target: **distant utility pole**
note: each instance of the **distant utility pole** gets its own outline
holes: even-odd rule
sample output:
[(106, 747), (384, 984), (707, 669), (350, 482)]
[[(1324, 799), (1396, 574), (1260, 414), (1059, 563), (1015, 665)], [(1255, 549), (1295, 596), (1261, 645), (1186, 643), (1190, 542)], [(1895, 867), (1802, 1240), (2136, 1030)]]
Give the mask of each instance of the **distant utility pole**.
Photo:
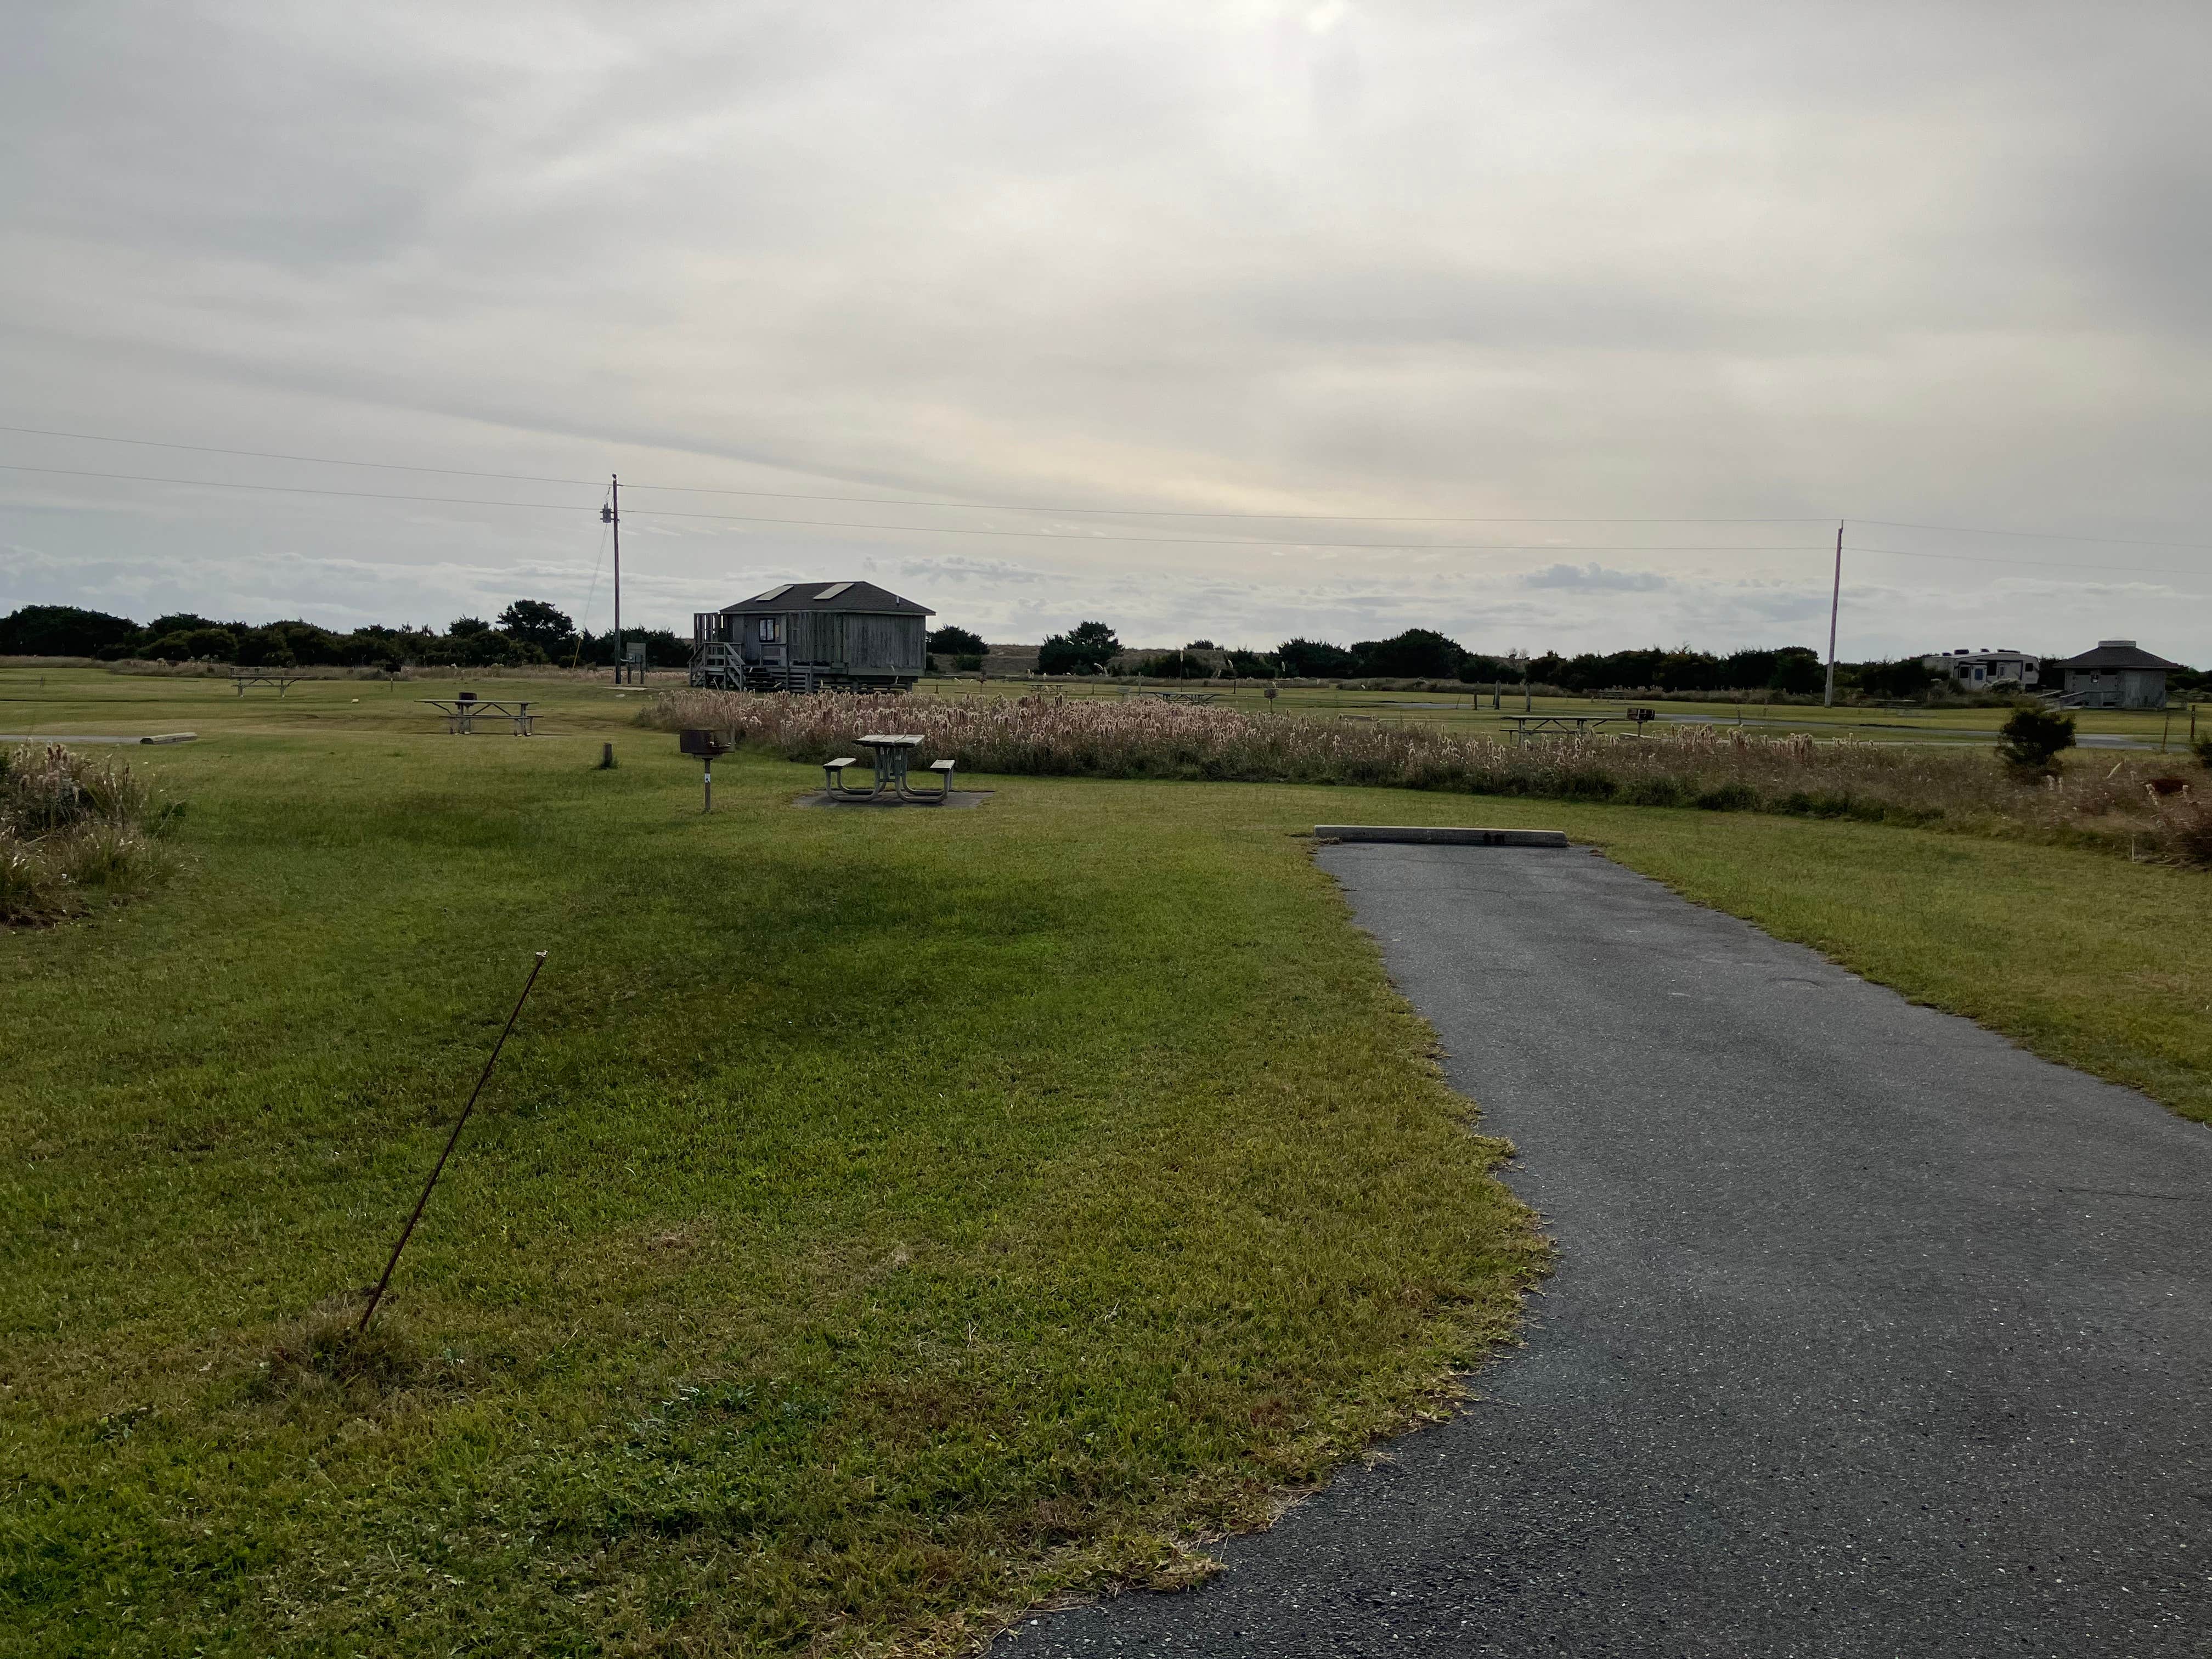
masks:
[(1841, 559), (1843, 550), (1844, 521), (1839, 520), (1835, 544), (1834, 575), (1832, 593), (1832, 613), (1827, 658), (1824, 706), (1832, 707), (1835, 684), (1838, 615), (1839, 609)]
[(611, 475), (610, 501), (602, 509), (603, 521), (612, 526), (614, 670), (617, 684), (621, 684), (623, 677), (622, 629), (620, 606), (619, 489), (617, 475)]

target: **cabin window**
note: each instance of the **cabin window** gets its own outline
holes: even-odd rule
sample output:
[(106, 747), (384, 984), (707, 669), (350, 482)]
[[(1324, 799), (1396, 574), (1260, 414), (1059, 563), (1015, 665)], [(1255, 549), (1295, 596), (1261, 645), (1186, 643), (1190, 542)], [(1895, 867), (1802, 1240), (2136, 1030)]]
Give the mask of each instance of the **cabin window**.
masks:
[(769, 643), (780, 641), (782, 637), (781, 617), (764, 617), (759, 619), (758, 635), (761, 641)]

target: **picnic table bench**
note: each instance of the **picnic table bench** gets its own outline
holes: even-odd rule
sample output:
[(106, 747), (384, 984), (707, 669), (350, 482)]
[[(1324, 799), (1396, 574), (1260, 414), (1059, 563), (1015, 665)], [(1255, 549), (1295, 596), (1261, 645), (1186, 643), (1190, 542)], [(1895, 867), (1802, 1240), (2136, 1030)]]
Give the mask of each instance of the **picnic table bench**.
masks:
[(487, 714), (510, 720), (515, 735), (526, 737), (533, 734), (535, 718), (532, 700), (484, 699), (468, 696), (447, 699), (424, 698), (419, 700), (445, 714), (448, 733), (465, 735), (472, 733), (476, 718)]
[(824, 763), (825, 793), (834, 798), (875, 801), (888, 794), (902, 803), (943, 805), (951, 793), (956, 763), (949, 758), (931, 763), (927, 769), (937, 775), (939, 783), (933, 790), (916, 790), (908, 784), (911, 755), (924, 740), (919, 734), (872, 734), (860, 738), (860, 745), (871, 750), (872, 785), (864, 789), (847, 786), (843, 780), (845, 769), (861, 764), (856, 757), (837, 757)]

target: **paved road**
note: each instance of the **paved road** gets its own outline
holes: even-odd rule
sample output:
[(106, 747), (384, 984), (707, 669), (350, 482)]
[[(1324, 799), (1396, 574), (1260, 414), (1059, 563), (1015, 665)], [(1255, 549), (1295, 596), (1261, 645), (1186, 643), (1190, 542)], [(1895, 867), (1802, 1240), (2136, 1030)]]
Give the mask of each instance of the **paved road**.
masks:
[(1322, 854), (1385, 949), (1393, 976), (1442, 1035), (1451, 1079), (1521, 1150), (1511, 1184), (1545, 1213), (1563, 1251), (1524, 1347), (1483, 1371), (1465, 1413), (1342, 1478), (1271, 1531), (1223, 1546), (1231, 1571), (1190, 1595), (1137, 1595), (1019, 1625), (994, 1655), (1422, 1656), (2205, 1656), (2212, 1644), (2212, 1136), (2136, 1095), (2037, 1060), (1968, 1023), (1920, 1008), (1731, 919), (1697, 908), (1589, 852), (1342, 845)]

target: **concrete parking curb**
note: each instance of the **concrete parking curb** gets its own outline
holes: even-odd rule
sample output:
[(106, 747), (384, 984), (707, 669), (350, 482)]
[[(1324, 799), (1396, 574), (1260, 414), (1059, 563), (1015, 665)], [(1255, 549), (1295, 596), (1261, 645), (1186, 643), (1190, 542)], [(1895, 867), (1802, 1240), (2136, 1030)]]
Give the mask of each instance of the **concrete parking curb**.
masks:
[(1565, 833), (1559, 830), (1423, 826), (1316, 825), (1314, 834), (1317, 839), (1351, 842), (1368, 842), (1565, 848), (1570, 844)]

